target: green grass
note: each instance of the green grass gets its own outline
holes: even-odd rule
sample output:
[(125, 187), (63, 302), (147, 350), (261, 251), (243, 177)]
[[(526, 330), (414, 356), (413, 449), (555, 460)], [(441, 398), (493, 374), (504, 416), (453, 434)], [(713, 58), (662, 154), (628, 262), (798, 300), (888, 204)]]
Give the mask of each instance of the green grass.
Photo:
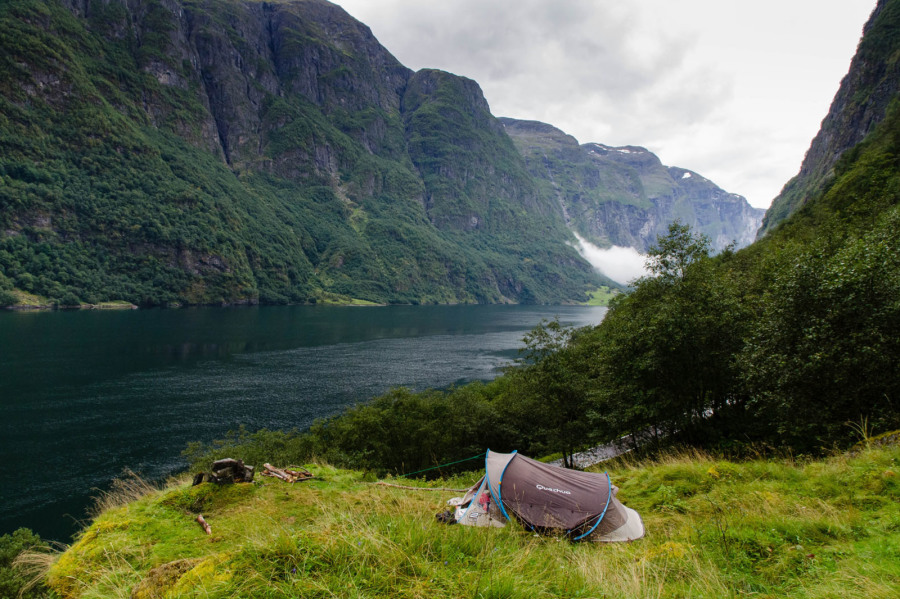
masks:
[(607, 286), (603, 286), (589, 293), (589, 300), (582, 305), (595, 306), (608, 306), (610, 301), (621, 292), (618, 290)]
[(321, 293), (316, 302), (321, 305), (363, 306), (381, 306), (386, 304), (361, 299), (326, 293)]
[[(11, 308), (48, 310), (56, 308), (56, 300), (45, 297), (18, 289), (14, 289), (10, 291), (16, 302), (10, 304)], [(73, 307), (77, 308), (86, 309), (106, 309), (104, 310), (133, 309), (137, 307), (133, 304), (124, 300), (111, 300), (93, 304), (81, 302)], [(4, 307), (0, 304), (0, 308)], [(69, 308), (74, 306), (67, 306)]]
[[(48, 583), (64, 597), (232, 597), (718, 597), (896, 597), (900, 591), (900, 476), (900, 448), (891, 445), (817, 461), (767, 460), (733, 463), (694, 453), (641, 464), (619, 464), (610, 471), (623, 501), (643, 514), (648, 533), (641, 541), (615, 545), (575, 544), (552, 537), (536, 536), (515, 525), (489, 530), (437, 524), (433, 517), (454, 493), (404, 490), (371, 485), (361, 473), (312, 464), (318, 480), (291, 486), (270, 478), (248, 485), (223, 486), (175, 484), (126, 504), (104, 510), (49, 570)], [(475, 481), (477, 473), (429, 484), (460, 489)], [(205, 535), (194, 518), (201, 512), (212, 527), (212, 536)]]
[(122, 300), (114, 300), (112, 301), (100, 302), (94, 305), (95, 308), (100, 309), (133, 309), (137, 307), (129, 302)]
[(49, 308), (54, 303), (51, 299), (19, 289), (14, 289), (10, 292), (16, 299), (15, 303), (10, 304), (13, 307), (24, 307)]

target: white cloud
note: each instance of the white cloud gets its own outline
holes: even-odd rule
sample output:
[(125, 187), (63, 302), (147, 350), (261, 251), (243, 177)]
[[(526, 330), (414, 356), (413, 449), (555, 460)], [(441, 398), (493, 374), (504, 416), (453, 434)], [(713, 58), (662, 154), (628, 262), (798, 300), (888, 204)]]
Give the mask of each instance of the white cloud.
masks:
[(579, 252), (594, 268), (614, 281), (626, 285), (638, 278), (649, 274), (645, 267), (646, 257), (635, 249), (630, 247), (613, 246), (606, 249), (600, 248), (586, 240), (576, 233), (574, 233), (579, 244), (577, 248)]
[(337, 0), (347, 11), (371, 27), (375, 35), (401, 62), (414, 69), (434, 67), (476, 79), (496, 115), (545, 121), (575, 136), (581, 142), (643, 146), (658, 154), (664, 163), (694, 170), (731, 192), (744, 195), (756, 206), (766, 207), (787, 180), (795, 174), (853, 56), (864, 23), (876, 0), (853, 0), (823, 3), (819, 0), (758, 0), (752, 4), (704, 0), (618, 2), (611, 0), (452, 0), (440, 3), (417, 0)]

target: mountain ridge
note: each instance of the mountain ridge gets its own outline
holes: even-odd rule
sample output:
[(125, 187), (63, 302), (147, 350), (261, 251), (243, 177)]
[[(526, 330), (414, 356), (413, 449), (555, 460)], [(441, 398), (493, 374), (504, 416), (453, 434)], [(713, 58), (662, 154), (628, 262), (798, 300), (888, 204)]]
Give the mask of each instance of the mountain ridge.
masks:
[[(4, 90), (3, 175), (0, 191), (0, 291), (12, 287), (50, 297), (92, 302), (119, 297), (145, 306), (167, 303), (265, 303), (364, 300), (380, 302), (562, 302), (586, 299), (585, 292), (605, 282), (571, 247), (560, 219), (537, 218), (511, 194), (498, 193), (498, 181), (527, 195), (532, 183), (499, 127), (484, 126), (493, 119), (478, 85), (447, 74), (441, 90), (426, 85), (435, 72), (412, 73), (379, 45), (369, 29), (332, 4), (316, 0), (282, 3), (139, 0), (130, 2), (7, 5), (2, 14), (7, 27)], [(456, 174), (450, 162), (468, 156), (469, 171)], [(459, 204), (447, 201), (449, 190), (467, 192)], [(42, 147), (17, 142), (21, 139), (46, 139)], [(452, 120), (459, 111), (475, 115), (464, 122)], [(436, 96), (448, 89), (457, 105)], [(441, 137), (452, 128), (455, 138)], [(409, 94), (418, 85), (416, 102)]]
[(632, 145), (615, 147), (593, 142), (580, 144), (576, 138), (546, 123), (500, 118), (528, 164), (531, 174), (543, 183), (547, 194), (556, 197), (571, 228), (592, 242), (602, 247), (613, 245), (634, 247), (645, 252), (667, 228), (669, 221), (678, 220), (709, 236), (715, 249), (721, 250), (733, 243), (739, 249), (753, 241), (764, 211), (751, 207), (743, 196), (727, 193), (694, 170), (664, 166), (657, 156), (645, 148)]
[(459, 302), (558, 303), (584, 301), (591, 290), (611, 283), (579, 256), (558, 200), (529, 166), (489, 107), (476, 81), (432, 69), (410, 70), (383, 48), (369, 29), (338, 6), (321, 0), (270, 3), (239, 0), (66, 0), (47, 3), (25, 0), (0, 7), (2, 24), (0, 76), (0, 305), (28, 292), (68, 305), (122, 299), (138, 305), (372, 301), (380, 303)]
[(864, 140), (886, 116), (890, 103), (900, 89), (900, 64), (895, 59), (883, 60), (882, 54), (893, 46), (898, 34), (894, 25), (900, 12), (900, 7), (887, 0), (878, 0), (865, 26), (856, 52), (827, 113), (803, 160), (799, 173), (787, 182), (768, 210), (757, 237), (762, 237), (804, 206), (809, 199), (823, 192), (834, 178), (836, 165), (843, 154)]

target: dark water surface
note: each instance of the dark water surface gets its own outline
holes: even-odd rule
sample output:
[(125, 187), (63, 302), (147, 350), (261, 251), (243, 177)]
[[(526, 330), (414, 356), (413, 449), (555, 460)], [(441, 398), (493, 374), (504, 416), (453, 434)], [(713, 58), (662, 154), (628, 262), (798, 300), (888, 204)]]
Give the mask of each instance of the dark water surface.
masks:
[(515, 357), (523, 335), (542, 319), (558, 316), (563, 323), (581, 326), (600, 322), (607, 309), (584, 307), (484, 306), (311, 307), (310, 306), (129, 311), (0, 313), (0, 535), (24, 525), (51, 539), (67, 540), (83, 519), (91, 498), (127, 467), (149, 478), (160, 478), (186, 466), (179, 454), (190, 440), (210, 441), (243, 424), (249, 429), (306, 427), (316, 418), (331, 415), (398, 385), (422, 389), (496, 377), (498, 369)]

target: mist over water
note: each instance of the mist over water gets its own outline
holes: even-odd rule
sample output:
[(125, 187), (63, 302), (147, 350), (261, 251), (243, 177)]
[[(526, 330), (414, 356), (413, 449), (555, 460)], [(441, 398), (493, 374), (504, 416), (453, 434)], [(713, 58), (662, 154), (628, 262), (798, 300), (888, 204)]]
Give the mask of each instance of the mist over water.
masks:
[(91, 498), (127, 467), (149, 478), (160, 478), (186, 466), (179, 454), (190, 441), (211, 441), (242, 425), (249, 430), (307, 428), (315, 418), (326, 417), (399, 385), (418, 390), (493, 378), (516, 356), (524, 334), (542, 320), (559, 316), (562, 323), (579, 326), (600, 323), (606, 308), (521, 306), (404, 306), (364, 308), (295, 306), (254, 308), (26, 313), (0, 313), (0, 450), (6, 468), (0, 470), (0, 535), (25, 525), (49, 539), (66, 540), (77, 529)]

